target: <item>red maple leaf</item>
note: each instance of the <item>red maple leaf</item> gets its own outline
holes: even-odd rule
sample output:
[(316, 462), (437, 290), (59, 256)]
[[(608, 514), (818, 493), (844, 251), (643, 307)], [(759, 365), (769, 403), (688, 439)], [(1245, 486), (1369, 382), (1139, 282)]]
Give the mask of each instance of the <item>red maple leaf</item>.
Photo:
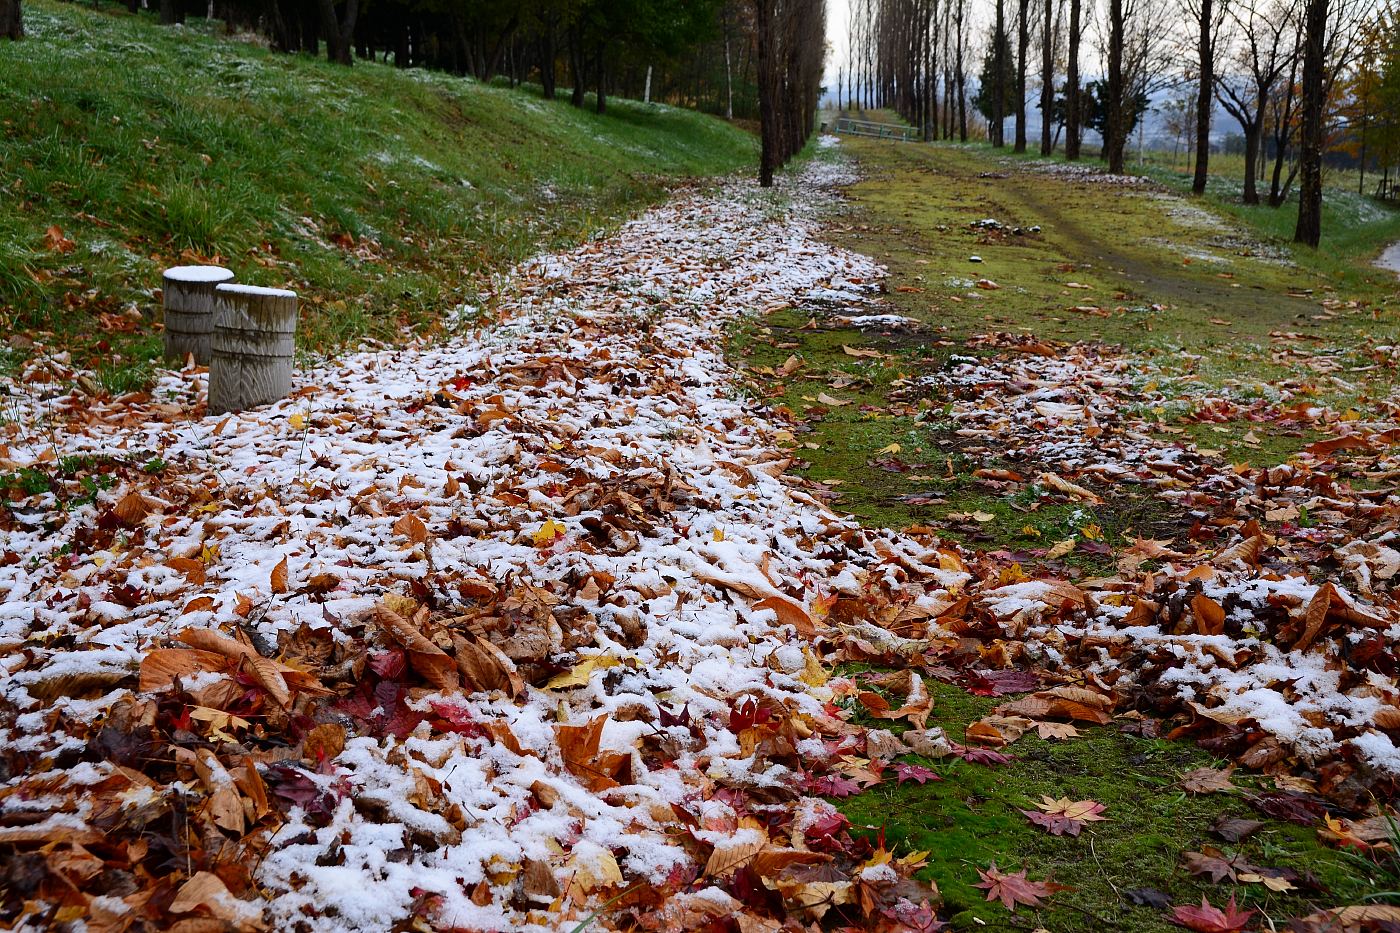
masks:
[(1007, 909), (1014, 912), (1018, 904), (1034, 907), (1042, 906), (1041, 899), (1048, 896), (1057, 890), (1063, 890), (1064, 886), (1048, 882), (1031, 881), (1026, 876), (1026, 870), (1013, 873), (1002, 873), (993, 862), (987, 870), (977, 869), (982, 881), (973, 886), (987, 891), (986, 900), (991, 901), (1000, 900)]
[(956, 743), (950, 743), (952, 753), (968, 762), (987, 765), (1001, 765), (1006, 764), (1013, 760), (1013, 757), (990, 749), (979, 748), (960, 745)]
[(1004, 670), (988, 671), (974, 670), (967, 673), (964, 685), (970, 694), (994, 697), (1014, 693), (1021, 693), (1036, 690), (1039, 686), (1039, 679), (1034, 673), (1026, 671)]
[(915, 781), (921, 785), (930, 780), (941, 780), (940, 776), (932, 770), (920, 765), (897, 762), (892, 766), (898, 778), (897, 783), (902, 784), (908, 781)]
[(1233, 894), (1223, 911), (1211, 905), (1203, 895), (1201, 906), (1178, 906), (1172, 909), (1171, 921), (1198, 933), (1236, 933), (1246, 928), (1255, 912), (1251, 910), (1239, 911)]

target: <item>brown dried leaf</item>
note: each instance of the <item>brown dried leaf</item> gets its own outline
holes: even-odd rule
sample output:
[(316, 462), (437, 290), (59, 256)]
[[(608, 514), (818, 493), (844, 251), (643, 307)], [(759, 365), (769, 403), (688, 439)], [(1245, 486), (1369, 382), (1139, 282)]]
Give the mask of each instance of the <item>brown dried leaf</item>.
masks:
[(453, 658), (430, 641), (409, 621), (385, 606), (379, 605), (370, 610), (369, 615), (389, 636), (407, 652), (409, 662), (415, 671), (434, 687), (443, 691), (457, 691), (460, 686), (457, 665)]
[(414, 544), (423, 544), (428, 540), (429, 534), (427, 527), (414, 513), (406, 513), (394, 523), (393, 528), (394, 532), (407, 538)]

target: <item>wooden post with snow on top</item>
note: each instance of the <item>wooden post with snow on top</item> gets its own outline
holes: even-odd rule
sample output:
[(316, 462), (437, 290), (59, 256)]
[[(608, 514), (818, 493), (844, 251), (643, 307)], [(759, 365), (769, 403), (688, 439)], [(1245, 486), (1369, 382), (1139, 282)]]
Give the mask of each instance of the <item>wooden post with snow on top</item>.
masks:
[(192, 353), (195, 364), (208, 366), (211, 354), (211, 341), (216, 315), (215, 287), (233, 280), (235, 274), (219, 265), (173, 267), (164, 271), (162, 286), (164, 317), (163, 341), (165, 359), (173, 361), (183, 361)]
[(282, 399), (291, 391), (297, 317), (297, 294), (292, 291), (254, 286), (225, 284), (216, 288), (218, 319), (214, 329), (208, 389), (208, 412), (214, 414), (236, 411)]

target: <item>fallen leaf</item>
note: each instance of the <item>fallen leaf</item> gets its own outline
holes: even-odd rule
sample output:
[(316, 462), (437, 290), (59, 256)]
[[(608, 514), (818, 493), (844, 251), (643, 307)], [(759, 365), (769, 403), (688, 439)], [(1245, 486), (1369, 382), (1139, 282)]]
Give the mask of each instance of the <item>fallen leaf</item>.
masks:
[(1043, 827), (1053, 835), (1065, 835), (1078, 836), (1085, 822), (1106, 821), (1108, 818), (1101, 815), (1105, 809), (1104, 805), (1092, 800), (1072, 801), (1068, 798), (1052, 798), (1044, 794), (1038, 811), (1020, 810), (1031, 822)]
[(1192, 794), (1204, 794), (1234, 791), (1238, 789), (1230, 780), (1233, 768), (1219, 769), (1201, 767), (1186, 773), (1179, 779), (1178, 784), (1185, 791)]
[(1057, 890), (1065, 890), (1064, 886), (1048, 882), (1040, 882), (1028, 880), (1026, 870), (1012, 873), (1002, 873), (993, 862), (987, 870), (977, 869), (982, 881), (972, 886), (987, 890), (986, 901), (1000, 900), (1007, 909), (1014, 912), (1017, 905), (1036, 907), (1043, 906), (1041, 899), (1049, 896)]
[(1178, 906), (1174, 908), (1170, 918), (1175, 923), (1199, 933), (1235, 933), (1246, 928), (1255, 912), (1251, 910), (1239, 911), (1233, 894), (1224, 911), (1209, 904), (1204, 895), (1200, 906)]

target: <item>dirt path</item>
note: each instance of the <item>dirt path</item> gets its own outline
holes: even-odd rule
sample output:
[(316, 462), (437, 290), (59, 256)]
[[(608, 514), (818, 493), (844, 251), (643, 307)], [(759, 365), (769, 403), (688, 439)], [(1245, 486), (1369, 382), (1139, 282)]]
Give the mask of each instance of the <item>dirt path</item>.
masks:
[(1377, 259), (1377, 265), (1400, 275), (1400, 241), (1386, 248)]
[(1232, 287), (1231, 280), (1183, 275), (1180, 257), (1160, 249), (1156, 255), (1125, 249), (1125, 241), (1099, 213), (1068, 203), (1033, 173), (1022, 171), (1008, 177), (1006, 197), (1026, 207), (1022, 213), (1041, 218), (1037, 223), (1060, 234), (1059, 243), (1070, 247), (1063, 259), (1068, 262), (1092, 261), (1108, 267), (1122, 277), (1124, 290), (1135, 297), (1159, 303), (1176, 304), (1202, 310), (1213, 315), (1275, 322), (1290, 317), (1305, 318), (1316, 311), (1316, 304), (1308, 299), (1267, 292), (1263, 286)]

